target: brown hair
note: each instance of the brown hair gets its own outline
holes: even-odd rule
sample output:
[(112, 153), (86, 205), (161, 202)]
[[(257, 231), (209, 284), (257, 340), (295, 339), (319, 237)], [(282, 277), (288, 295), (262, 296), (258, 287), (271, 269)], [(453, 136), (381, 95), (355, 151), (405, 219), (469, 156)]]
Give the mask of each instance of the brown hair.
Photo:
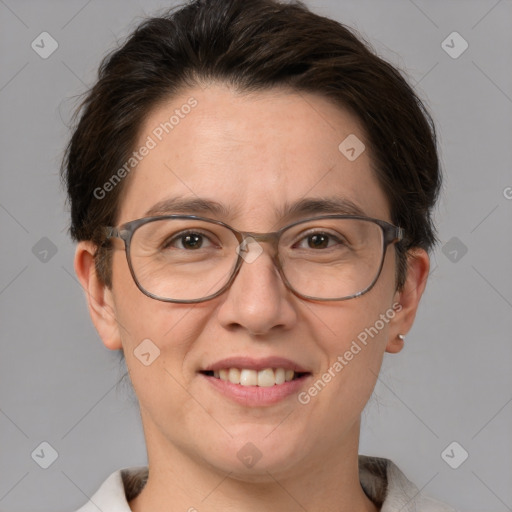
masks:
[(398, 70), (377, 56), (363, 40), (339, 22), (314, 14), (301, 2), (286, 4), (270, 0), (195, 0), (162, 16), (147, 19), (140, 24), (123, 45), (104, 58), (100, 66), (98, 81), (87, 93), (74, 117), (79, 119), (65, 152), (61, 170), (71, 205), (71, 235), (74, 240), (91, 240), (98, 244), (96, 264), (101, 279), (111, 287), (110, 251), (103, 248), (97, 233), (101, 226), (115, 225), (124, 180), (111, 189), (105, 201), (95, 194), (131, 156), (142, 124), (153, 107), (187, 87), (210, 81), (219, 81), (249, 92), (285, 86), (292, 90), (317, 93), (354, 112), (364, 127), (377, 178), (390, 204), (392, 222), (405, 229), (406, 239), (395, 245), (397, 253), (397, 288), (402, 288), (406, 273), (408, 248), (419, 247), (429, 250), (437, 240), (431, 216), (441, 185), (441, 174), (438, 160), (435, 127), (431, 117), (422, 102)]

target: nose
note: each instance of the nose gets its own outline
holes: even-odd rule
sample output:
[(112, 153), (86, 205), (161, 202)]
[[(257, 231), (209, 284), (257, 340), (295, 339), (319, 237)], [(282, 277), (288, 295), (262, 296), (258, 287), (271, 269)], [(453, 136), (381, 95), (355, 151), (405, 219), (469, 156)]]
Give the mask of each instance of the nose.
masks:
[(290, 329), (297, 320), (297, 313), (292, 303), (298, 299), (284, 284), (272, 258), (265, 250), (254, 259), (246, 255), (237, 275), (228, 290), (221, 296), (223, 300), (218, 311), (218, 320), (227, 329), (244, 329), (251, 335), (265, 335), (273, 331)]

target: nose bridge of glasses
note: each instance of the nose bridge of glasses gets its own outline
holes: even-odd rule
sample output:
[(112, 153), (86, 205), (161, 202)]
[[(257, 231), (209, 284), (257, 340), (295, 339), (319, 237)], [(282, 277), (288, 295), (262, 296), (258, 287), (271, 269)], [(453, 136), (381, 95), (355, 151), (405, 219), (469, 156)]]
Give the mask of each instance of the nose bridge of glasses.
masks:
[[(270, 232), (266, 233), (256, 232), (238, 232), (242, 240), (240, 244), (249, 244), (255, 242), (259, 244), (262, 243), (267, 243), (271, 246), (272, 250), (272, 257), (275, 261), (276, 252), (277, 253), (279, 237), (279, 232)], [(263, 247), (261, 250), (263, 251)]]
[(279, 233), (277, 232), (262, 233), (258, 232), (240, 232), (244, 240), (251, 238), (258, 242), (267, 242), (275, 245), (277, 242), (279, 237)]

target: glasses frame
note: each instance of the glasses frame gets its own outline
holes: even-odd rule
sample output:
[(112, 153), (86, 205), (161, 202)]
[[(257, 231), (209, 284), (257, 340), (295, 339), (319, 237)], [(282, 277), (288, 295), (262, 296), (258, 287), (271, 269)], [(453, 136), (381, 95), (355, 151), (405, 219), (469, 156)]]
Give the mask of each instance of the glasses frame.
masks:
[[(192, 215), (170, 214), (169, 215), (153, 216), (133, 220), (116, 227), (108, 226), (104, 228), (103, 236), (105, 241), (116, 237), (124, 241), (127, 261), (132, 277), (139, 290), (148, 297), (164, 302), (177, 303), (199, 303), (214, 299), (224, 293), (232, 284), (241, 268), (244, 259), (239, 251), (237, 260), (230, 277), (226, 284), (215, 293), (200, 299), (171, 299), (158, 296), (144, 289), (136, 277), (132, 264), (130, 251), (132, 238), (136, 230), (145, 224), (160, 220), (171, 219), (187, 219), (204, 221), (222, 226), (230, 230), (236, 237), (240, 246), (247, 238), (252, 238), (256, 241), (271, 243), (275, 253), (271, 257), (285, 286), (298, 297), (308, 300), (317, 301), (340, 301), (352, 299), (360, 296), (371, 290), (380, 276), (386, 256), (387, 248), (390, 244), (398, 243), (404, 239), (404, 229), (382, 220), (370, 217), (349, 215), (322, 215), (300, 220), (287, 225), (277, 231), (264, 233), (241, 231), (221, 221), (200, 216)], [(285, 231), (302, 223), (334, 218), (339, 219), (350, 219), (368, 221), (376, 224), (382, 229), (383, 237), (382, 254), (380, 264), (376, 276), (368, 287), (361, 291), (351, 295), (339, 298), (319, 298), (302, 294), (294, 289), (286, 277), (279, 260), (278, 245), (280, 238)]]

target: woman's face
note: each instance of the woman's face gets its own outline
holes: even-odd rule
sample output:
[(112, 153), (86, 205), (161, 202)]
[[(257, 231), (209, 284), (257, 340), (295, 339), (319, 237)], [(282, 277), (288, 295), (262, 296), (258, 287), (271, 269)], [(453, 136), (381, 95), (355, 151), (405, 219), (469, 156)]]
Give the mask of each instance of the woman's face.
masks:
[[(195, 304), (166, 303), (149, 298), (138, 289), (131, 277), (122, 242), (117, 239), (113, 257), (113, 289), (103, 288), (96, 305), (111, 314), (96, 315), (95, 322), (107, 348), (122, 349), (140, 405), (150, 460), (163, 460), (176, 454), (247, 479), (265, 478), (268, 471), (275, 475), (293, 474), (348, 450), (357, 451), (360, 413), (372, 393), (385, 350), (399, 351), (397, 335), (410, 327), (422, 286), (408, 298), (395, 291), (395, 256), (393, 246), (388, 247), (381, 275), (371, 291), (356, 299), (335, 302), (307, 301), (288, 291), (272, 262), (270, 244), (262, 243), (263, 252), (253, 261), (244, 263), (230, 288), (215, 299)], [(316, 95), (276, 90), (240, 95), (219, 84), (190, 89), (155, 109), (144, 122), (136, 148), (146, 145), (150, 136), (156, 144), (130, 173), (121, 201), (118, 225), (142, 217), (157, 203), (170, 198), (210, 200), (224, 206), (225, 214), (193, 210), (187, 212), (221, 220), (241, 231), (272, 232), (293, 221), (316, 215), (311, 213), (292, 218), (282, 217), (284, 209), (303, 199), (337, 199), (353, 202), (365, 215), (391, 222), (389, 206), (372, 170), (368, 146), (354, 161), (338, 148), (349, 135), (366, 142), (361, 126), (354, 116)], [(216, 364), (227, 368), (298, 367), (308, 374), (297, 382), (284, 384), (282, 394), (264, 387), (245, 388), (241, 399), (228, 384), (202, 372)], [(176, 115), (171, 129), (161, 127), (172, 115)], [(427, 255), (420, 255), (424, 264), (422, 278), (428, 265)], [(183, 109), (192, 96), (198, 104)], [(242, 357), (241, 361), (222, 361)]]

